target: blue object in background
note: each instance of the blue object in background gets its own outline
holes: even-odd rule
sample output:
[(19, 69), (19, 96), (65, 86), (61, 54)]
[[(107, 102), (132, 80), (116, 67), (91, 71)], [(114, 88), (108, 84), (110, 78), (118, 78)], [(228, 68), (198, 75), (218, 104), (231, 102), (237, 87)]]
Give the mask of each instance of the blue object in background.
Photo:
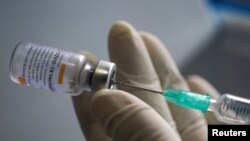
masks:
[(208, 2), (211, 8), (216, 11), (219, 12), (234, 12), (240, 14), (247, 14), (249, 17), (250, 13), (250, 1), (248, 0), (208, 0)]

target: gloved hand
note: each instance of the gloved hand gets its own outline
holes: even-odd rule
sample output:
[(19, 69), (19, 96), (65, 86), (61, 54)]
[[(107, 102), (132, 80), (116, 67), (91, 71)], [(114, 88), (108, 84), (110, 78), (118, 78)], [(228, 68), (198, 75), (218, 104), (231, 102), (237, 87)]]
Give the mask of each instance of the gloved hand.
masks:
[[(162, 95), (122, 86), (118, 86), (119, 90), (103, 90), (99, 91), (92, 97), (85, 93), (73, 98), (74, 107), (83, 131), (87, 140), (106, 141), (112, 140), (119, 141), (149, 141), (153, 140), (158, 141), (162, 140), (169, 141), (177, 141), (181, 140), (186, 141), (205, 141), (207, 138), (207, 123), (202, 113), (198, 111), (182, 108), (170, 103), (166, 103)], [(125, 22), (118, 22), (111, 27), (109, 38), (109, 48), (110, 58), (112, 62), (116, 63), (118, 72), (116, 80), (156, 90), (160, 90), (170, 88), (186, 90), (190, 90), (203, 93), (207, 92), (211, 93), (214, 98), (218, 97), (218, 92), (208, 83), (203, 79), (197, 76), (190, 76), (187, 81), (183, 78), (170, 55), (162, 43), (154, 35), (144, 32), (138, 33), (132, 26)], [(213, 124), (218, 123), (211, 112), (206, 115), (208, 123)], [(91, 61), (95, 62), (97, 60), (92, 55), (86, 54)]]

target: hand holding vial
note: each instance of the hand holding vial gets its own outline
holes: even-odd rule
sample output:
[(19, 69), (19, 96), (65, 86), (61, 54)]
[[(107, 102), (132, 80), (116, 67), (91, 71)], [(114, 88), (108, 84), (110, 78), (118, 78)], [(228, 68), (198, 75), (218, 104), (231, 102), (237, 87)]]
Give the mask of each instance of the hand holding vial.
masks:
[[(196, 76), (190, 76), (186, 81), (182, 76), (167, 49), (158, 38), (151, 34), (146, 32), (139, 32), (126, 22), (121, 21), (114, 24), (111, 29), (109, 35), (109, 53), (111, 62), (105, 61), (99, 61), (92, 55), (88, 54), (77, 54), (31, 43), (20, 43), (16, 48), (12, 56), (10, 77), (13, 81), (20, 84), (45, 89), (59, 93), (66, 93), (72, 95), (77, 95), (72, 97), (75, 110), (81, 127), (87, 140), (113, 141), (125, 141), (129, 140), (136, 141), (164, 140), (169, 141), (187, 141), (191, 140), (196, 141), (205, 141), (207, 138), (207, 124), (216, 124), (220, 123), (212, 112), (208, 112), (205, 116), (199, 111), (183, 108), (172, 103), (166, 102), (162, 94), (155, 94), (152, 90), (157, 90), (162, 91), (169, 88), (187, 91), (191, 91), (203, 94), (208, 93), (213, 99), (217, 99), (220, 95), (207, 81), (200, 77)], [(110, 90), (116, 83), (119, 90)], [(119, 81), (131, 85), (119, 85)], [(136, 89), (132, 86), (141, 87), (144, 89)]]

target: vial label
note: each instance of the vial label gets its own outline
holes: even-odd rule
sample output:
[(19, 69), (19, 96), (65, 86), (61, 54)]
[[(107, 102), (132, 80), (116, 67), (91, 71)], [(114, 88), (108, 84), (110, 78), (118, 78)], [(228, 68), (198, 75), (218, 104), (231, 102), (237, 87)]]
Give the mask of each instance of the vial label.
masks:
[[(78, 95), (85, 90), (92, 91), (92, 82), (95, 82), (99, 89), (105, 87), (111, 88), (110, 84), (111, 76), (113, 77), (115, 76), (111, 74), (115, 71), (115, 64), (103, 61), (99, 61), (98, 65), (90, 63), (84, 55), (74, 53), (46, 46), (36, 44), (28, 42), (29, 43), (23, 42), (17, 45), (12, 55), (10, 65), (10, 76), (13, 81), (19, 84), (32, 87), (45, 89), (59, 93), (74, 95)], [(92, 75), (99, 69), (98, 75)], [(95, 67), (99, 66), (99, 68)]]
[(17, 52), (17, 50), (15, 51), (17, 53), (15, 59), (19, 59), (17, 60), (12, 60), (19, 63), (15, 65), (19, 65), (18, 66), (23, 69), (16, 69), (17, 71), (19, 70), (19, 72), (14, 72), (16, 73), (19, 84), (31, 86), (39, 88), (42, 88), (47, 89), (53, 91), (60, 85), (63, 83), (63, 79), (65, 68), (66, 70), (66, 65), (62, 63), (65, 54), (63, 50), (48, 47), (46, 46), (40, 46), (33, 43), (26, 43), (28, 44), (24, 44), (18, 45), (22, 47), (17, 47), (17, 49), (18, 49), (22, 49)]

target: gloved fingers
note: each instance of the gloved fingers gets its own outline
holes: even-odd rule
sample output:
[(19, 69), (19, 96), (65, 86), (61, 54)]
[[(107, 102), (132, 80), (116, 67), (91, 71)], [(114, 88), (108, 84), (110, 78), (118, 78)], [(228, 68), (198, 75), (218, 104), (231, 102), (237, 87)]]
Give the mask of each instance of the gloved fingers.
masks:
[[(155, 36), (149, 33), (145, 32), (141, 32), (140, 34), (146, 46), (149, 53), (155, 69), (161, 81), (161, 85), (163, 89), (172, 88), (174, 89), (189, 90), (188, 86), (185, 80), (182, 76), (177, 67), (170, 54), (167, 50), (166, 48), (160, 40)], [(180, 107), (175, 105), (171, 103), (168, 103), (170, 109), (177, 126), (177, 128), (182, 138), (182, 140), (187, 141), (193, 140), (194, 141), (206, 140), (207, 136), (207, 127), (205, 119), (203, 115), (198, 111), (193, 110)]]
[[(208, 94), (212, 97), (210, 98), (216, 99), (220, 96), (219, 92), (207, 81), (203, 78), (199, 76), (195, 75), (193, 75), (188, 77), (187, 76), (187, 81), (189, 86), (191, 90), (191, 91), (203, 94)], [(222, 123), (218, 121), (214, 114), (214, 113), (209, 111), (205, 116), (207, 120), (208, 124), (222, 124)]]
[(169, 88), (178, 89), (182, 88), (181, 89), (187, 90), (188, 88), (176, 65), (169, 52), (167, 51), (165, 46), (164, 45), (157, 37), (150, 33), (146, 32), (140, 32), (140, 34), (146, 46), (155, 69), (161, 82), (162, 89)]
[[(149, 55), (143, 41), (140, 36), (138, 32), (128, 23), (121, 21), (114, 24), (111, 28), (109, 35), (109, 52), (110, 58), (112, 62), (116, 63), (117, 67), (117, 75), (116, 79), (119, 81), (126, 82), (132, 84), (137, 85), (148, 88), (157, 90), (161, 90), (160, 82), (154, 68)], [(170, 123), (173, 123), (173, 118), (172, 120), (171, 114), (165, 103), (164, 99), (161, 95), (150, 92), (140, 90), (119, 85), (118, 88), (129, 92), (138, 97), (151, 106), (166, 120)]]
[(106, 134), (104, 131), (103, 127), (97, 122), (96, 121), (91, 114), (89, 109), (90, 105), (91, 96), (87, 93), (89, 92), (85, 92), (78, 96), (73, 96), (72, 99), (75, 111), (81, 128), (85, 136), (86, 140), (91, 141), (111, 141), (111, 140)]
[[(110, 141), (110, 139), (105, 133), (101, 125), (95, 121), (95, 120), (92, 116), (89, 109), (90, 105), (91, 96), (90, 92), (86, 91), (83, 92), (83, 93), (78, 96), (73, 96), (72, 99), (73, 104), (78, 120), (82, 130), (87, 140), (100, 141)], [(95, 64), (98, 60), (91, 54), (87, 52), (80, 52), (78, 53), (85, 55), (83, 56), (87, 57), (90, 62)]]
[(158, 141), (179, 141), (181, 140), (179, 136), (175, 130), (171, 128), (171, 126), (154, 110), (148, 105), (136, 97), (126, 92), (118, 90), (111, 90), (105, 89), (107, 90), (101, 90), (96, 93), (91, 101), (91, 111), (93, 115), (103, 126), (107, 134), (115, 141), (153, 141), (151, 140)]
[(220, 95), (218, 91), (206, 80), (202, 77), (197, 75), (191, 75), (186, 78), (188, 79), (186, 79), (191, 90), (191, 91), (199, 93), (203, 93), (208, 94), (212, 97), (211, 98), (217, 99)]

